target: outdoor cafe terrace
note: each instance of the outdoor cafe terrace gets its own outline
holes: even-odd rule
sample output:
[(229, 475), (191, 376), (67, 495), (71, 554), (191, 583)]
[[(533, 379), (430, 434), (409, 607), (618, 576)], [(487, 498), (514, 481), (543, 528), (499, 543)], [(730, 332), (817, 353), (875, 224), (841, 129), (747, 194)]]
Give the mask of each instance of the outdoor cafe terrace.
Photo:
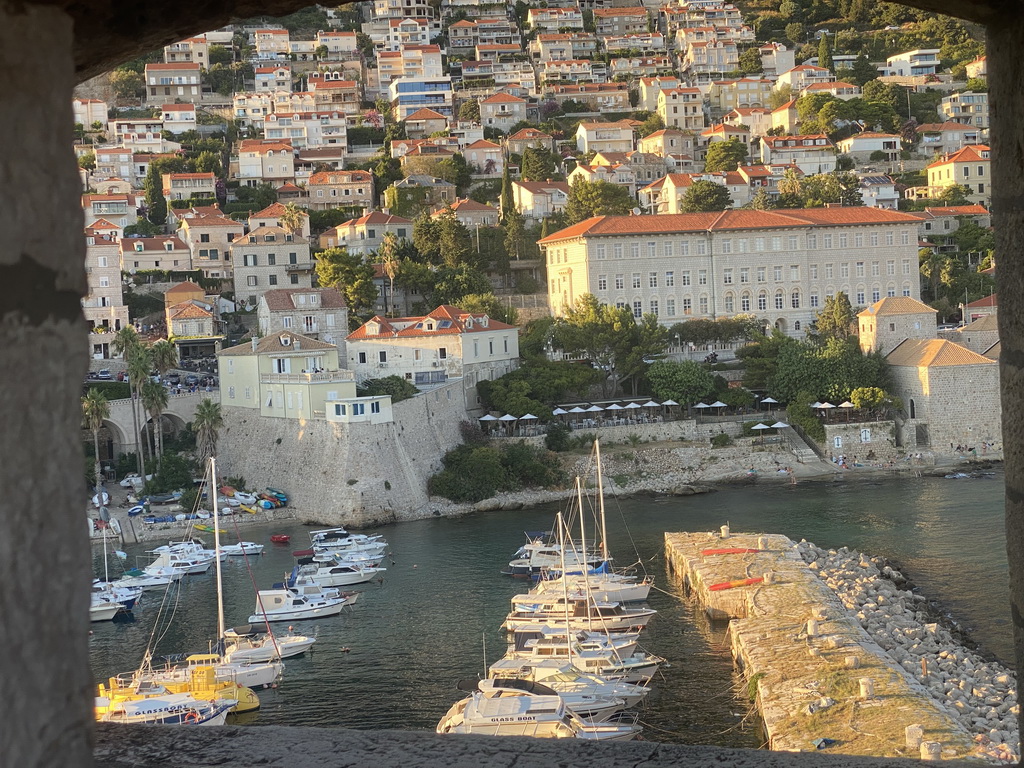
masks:
[(671, 399), (660, 402), (643, 398), (571, 403), (556, 406), (546, 420), (530, 412), (518, 417), (510, 414), (496, 415), (489, 413), (479, 419), (482, 429), (497, 437), (530, 437), (545, 434), (553, 424), (562, 424), (573, 430), (584, 430), (663, 423), (667, 421), (695, 420), (699, 423), (742, 422), (767, 418), (770, 425), (774, 420), (772, 415), (779, 403), (773, 398), (767, 397), (759, 401), (757, 408), (733, 408), (720, 401), (709, 403), (699, 402), (689, 407), (683, 406)]

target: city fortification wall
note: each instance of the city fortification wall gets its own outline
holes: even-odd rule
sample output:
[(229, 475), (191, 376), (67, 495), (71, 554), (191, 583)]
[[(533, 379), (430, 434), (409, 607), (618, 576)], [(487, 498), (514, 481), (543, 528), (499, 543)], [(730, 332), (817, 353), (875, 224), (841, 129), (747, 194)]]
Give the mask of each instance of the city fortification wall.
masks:
[(394, 424), (344, 424), (318, 420), (300, 421), (262, 416), (249, 409), (224, 407), (225, 423), (218, 446), (218, 462), (221, 477), (243, 477), (248, 487), (261, 488), (268, 486), (281, 489), (290, 495), (290, 504), (299, 520), (314, 520), (322, 524), (361, 527), (419, 518), (431, 514), (426, 488), (428, 478), (441, 468), (440, 459), (446, 452), (461, 443), (459, 424), (465, 417), (466, 402), (460, 380), (394, 405)]

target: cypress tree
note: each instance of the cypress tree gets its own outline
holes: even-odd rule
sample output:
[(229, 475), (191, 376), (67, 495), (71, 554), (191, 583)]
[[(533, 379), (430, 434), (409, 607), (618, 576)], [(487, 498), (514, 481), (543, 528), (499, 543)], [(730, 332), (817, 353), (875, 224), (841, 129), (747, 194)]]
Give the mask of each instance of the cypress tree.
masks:
[(834, 67), (832, 55), (832, 50), (827, 33), (823, 33), (819, 41), (818, 56), (818, 66), (834, 72)]

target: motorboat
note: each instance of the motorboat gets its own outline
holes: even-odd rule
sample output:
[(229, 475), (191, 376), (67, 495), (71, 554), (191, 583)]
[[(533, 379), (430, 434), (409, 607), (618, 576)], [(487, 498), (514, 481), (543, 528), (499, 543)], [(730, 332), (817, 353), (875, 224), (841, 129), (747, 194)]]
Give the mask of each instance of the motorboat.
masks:
[(205, 674), (201, 670), (212, 667), (214, 674), (214, 680), (219, 683), (234, 683), (250, 689), (258, 689), (270, 687), (280, 679), (284, 670), (284, 664), (279, 661), (268, 660), (260, 662), (238, 661), (224, 661), (220, 655), (212, 653), (187, 655), (181, 664), (169, 664), (165, 667), (153, 668), (143, 673), (142, 678), (168, 687), (189, 683), (195, 675)]
[(133, 568), (128, 570), (113, 583), (117, 586), (140, 589), (144, 592), (166, 588), (184, 575), (180, 572), (169, 568), (167, 575), (153, 574), (148, 574), (141, 570)]
[(290, 634), (278, 637), (249, 625), (245, 625), (226, 630), (223, 637), (223, 647), (222, 658), (233, 663), (244, 662), (255, 662), (289, 658), (303, 654), (311, 648), (316, 641), (315, 637)]
[(93, 622), (112, 620), (116, 615), (126, 610), (120, 604), (111, 602), (97, 601), (94, 597), (90, 606), (90, 621)]
[(96, 717), (97, 721), (128, 724), (197, 725), (205, 726), (224, 725), (227, 715), (235, 706), (237, 702), (227, 699), (203, 700), (186, 693), (173, 693), (165, 692), (161, 695), (114, 701), (102, 695), (95, 698)]
[(270, 537), (271, 542), (275, 544), (288, 544), (290, 541), (290, 536), (286, 534), (272, 534)]
[(346, 599), (340, 598), (312, 597), (294, 594), (286, 589), (258, 590), (255, 611), (248, 619), (249, 623), (300, 620), (322, 618), (339, 614), (344, 606)]
[(383, 554), (387, 548), (387, 542), (379, 535), (353, 534), (340, 527), (325, 529), (310, 532), (311, 546), (316, 553), (358, 553)]
[(241, 541), (235, 544), (221, 546), (221, 551), (230, 556), (261, 555), (266, 545), (249, 542)]
[(142, 569), (147, 575), (162, 575), (169, 569), (175, 571), (181, 575), (194, 575), (208, 572), (214, 563), (214, 556), (203, 556), (184, 555), (173, 552), (161, 552), (149, 565)]
[(613, 651), (620, 655), (630, 655), (637, 650), (640, 632), (609, 633), (586, 630), (570, 630), (563, 626), (560, 627), (542, 624), (520, 626), (509, 634), (511, 640), (508, 650), (509, 655), (520, 653), (531, 653), (534, 647), (543, 645), (564, 647), (571, 641), (581, 650), (596, 650)]
[(604, 696), (585, 691), (559, 692), (546, 685), (523, 679), (493, 677), (488, 679), (476, 681), (477, 688), (485, 695), (498, 696), (547, 696), (554, 695), (559, 696), (569, 710), (583, 719), (593, 722), (604, 722), (626, 709), (626, 702), (622, 699), (610, 696)]
[(368, 582), (382, 575), (387, 569), (370, 565), (363, 565), (345, 562), (332, 559), (325, 562), (304, 562), (300, 559), (300, 564), (295, 566), (292, 573), (292, 577), (307, 577), (324, 587), (338, 587), (355, 585)]
[(584, 647), (575, 639), (567, 641), (565, 637), (551, 636), (532, 639), (510, 648), (507, 652), (505, 658), (532, 662), (553, 659), (571, 662), (583, 672), (613, 681), (636, 683), (646, 685), (657, 671), (664, 659), (639, 651), (624, 652), (608, 647)]
[(493, 678), (525, 680), (546, 685), (560, 695), (572, 693), (590, 693), (598, 696), (623, 700), (627, 707), (635, 706), (643, 701), (650, 692), (648, 687), (631, 683), (609, 681), (598, 676), (586, 674), (565, 659), (548, 659), (540, 661), (529, 661), (505, 658), (494, 662), (489, 669), (489, 676)]
[(640, 733), (640, 727), (634, 724), (590, 723), (571, 712), (558, 695), (496, 695), (478, 690), (452, 706), (438, 724), (436, 731), (440, 734), (477, 734), (499, 736), (528, 736), (540, 738), (578, 738), (594, 740), (619, 741), (635, 739)]
[(508, 615), (504, 625), (506, 629), (513, 630), (522, 625), (544, 623), (556, 626), (566, 625), (572, 629), (591, 629), (612, 632), (627, 631), (644, 627), (657, 612), (653, 608), (627, 607), (619, 603), (602, 603), (594, 601), (585, 595), (577, 596), (545, 593), (539, 595), (535, 594), (517, 595), (512, 598), (512, 610)]
[(611, 572), (603, 565), (585, 574), (573, 575), (567, 574), (545, 579), (545, 573), (530, 592), (536, 595), (549, 595), (565, 593), (574, 597), (584, 597), (589, 595), (594, 601), (602, 603), (626, 603), (647, 601), (654, 579), (647, 577), (639, 581), (635, 577)]
[(129, 611), (133, 609), (142, 592), (141, 588), (119, 585), (112, 582), (107, 582), (94, 579), (92, 583), (92, 595), (94, 601), (111, 602), (119, 604)]
[(551, 532), (527, 532), (527, 543), (517, 550), (503, 573), (514, 576), (535, 576), (545, 571), (564, 570), (569, 573), (595, 568), (606, 562), (605, 555), (600, 550), (584, 549), (571, 543), (565, 545), (551, 540)]

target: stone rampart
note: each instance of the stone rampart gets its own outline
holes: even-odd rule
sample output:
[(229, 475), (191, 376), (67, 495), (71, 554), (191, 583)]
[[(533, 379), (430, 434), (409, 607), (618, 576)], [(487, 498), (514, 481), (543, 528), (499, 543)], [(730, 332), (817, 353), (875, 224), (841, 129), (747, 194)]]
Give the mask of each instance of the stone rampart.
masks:
[(276, 487), (288, 493), (297, 518), (325, 524), (361, 527), (428, 516), (427, 479), (441, 468), (440, 457), (461, 442), (458, 425), (465, 417), (466, 406), (461, 380), (394, 405), (395, 422), (375, 425), (366, 423), (346, 424), (315, 420), (303, 421), (260, 416), (247, 408), (224, 408), (225, 423), (218, 448), (221, 477), (243, 477), (249, 487)]
[(841, 455), (847, 458), (850, 463), (874, 464), (902, 459), (907, 454), (907, 448), (903, 446), (896, 446), (894, 437), (895, 425), (893, 421), (874, 421), (872, 422), (841, 422), (825, 424), (826, 439), (823, 446), (825, 451), (837, 457)]

